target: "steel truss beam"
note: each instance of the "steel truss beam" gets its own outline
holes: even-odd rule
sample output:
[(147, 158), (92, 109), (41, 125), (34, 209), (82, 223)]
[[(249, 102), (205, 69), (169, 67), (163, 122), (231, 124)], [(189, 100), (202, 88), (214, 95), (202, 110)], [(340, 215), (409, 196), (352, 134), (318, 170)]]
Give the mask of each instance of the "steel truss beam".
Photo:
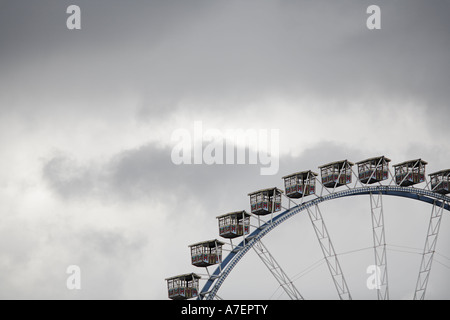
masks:
[(414, 300), (424, 300), (430, 274), (437, 241), (438, 234), (440, 229), (441, 220), (445, 205), (445, 201), (439, 202), (435, 200), (432, 208), (424, 250), (422, 255), (422, 259), (419, 272), (414, 296)]
[(279, 264), (270, 253), (265, 245), (258, 239), (253, 246), (253, 248), (263, 262), (281, 286), (292, 300), (304, 300), (304, 299), (293, 283), (288, 276), (284, 271)]
[(318, 205), (316, 203), (313, 209), (307, 206), (307, 210), (323, 253), (323, 255), (326, 261), (334, 283), (337, 290), (339, 296), (341, 300), (351, 300), (352, 298), (350, 293), (341, 268), (333, 245), (330, 238), (321, 213)]
[(377, 276), (377, 292), (378, 300), (389, 300), (388, 279), (387, 265), (386, 246), (384, 223), (383, 205), (381, 193), (372, 193), (371, 191), (370, 195), (371, 213), (373, 233), (373, 237), (375, 261)]

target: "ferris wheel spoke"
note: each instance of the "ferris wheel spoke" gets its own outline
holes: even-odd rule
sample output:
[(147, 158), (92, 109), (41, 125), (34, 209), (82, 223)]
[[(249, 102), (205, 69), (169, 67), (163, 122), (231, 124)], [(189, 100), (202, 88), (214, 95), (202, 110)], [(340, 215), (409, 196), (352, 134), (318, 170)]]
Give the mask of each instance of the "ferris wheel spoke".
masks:
[(373, 235), (373, 239), (375, 259), (375, 264), (377, 268), (376, 272), (378, 273), (377, 280), (377, 290), (378, 300), (389, 300), (388, 279), (386, 248), (386, 243), (384, 225), (384, 217), (383, 210), (382, 193), (372, 193), (371, 191), (370, 196), (371, 212)]
[(352, 298), (350, 293), (337, 256), (332, 243), (324, 221), (318, 205), (316, 203), (313, 209), (307, 207), (308, 214), (312, 223), (321, 248), (337, 291), (339, 296), (341, 300), (351, 300)]
[(424, 300), (432, 265), (434, 255), (437, 242), (437, 238), (439, 233), (442, 215), (446, 205), (446, 201), (439, 202), (435, 200), (432, 208), (424, 250), (422, 255), (422, 259), (418, 276), (417, 280), (415, 293), (414, 296), (414, 300)]
[(279, 264), (268, 250), (266, 246), (258, 239), (253, 246), (254, 251), (256, 252), (262, 261), (266, 266), (280, 285), (292, 300), (305, 300), (288, 276), (284, 271)]

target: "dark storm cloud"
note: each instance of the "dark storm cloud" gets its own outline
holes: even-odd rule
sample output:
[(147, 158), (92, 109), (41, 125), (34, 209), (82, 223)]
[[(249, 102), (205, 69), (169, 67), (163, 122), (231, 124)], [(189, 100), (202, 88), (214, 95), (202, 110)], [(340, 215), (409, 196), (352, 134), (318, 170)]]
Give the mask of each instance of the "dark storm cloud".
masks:
[[(356, 99), (398, 99), (423, 103), (430, 109), (430, 117), (437, 120), (448, 114), (449, 95), (446, 86), (450, 79), (450, 68), (447, 57), (450, 47), (448, 36), (450, 25), (445, 13), (450, 9), (447, 1), (436, 1), (431, 7), (422, 1), (395, 2), (375, 1), (382, 7), (382, 30), (370, 31), (365, 26), (367, 6), (374, 1), (318, 1), (312, 2), (294, 1), (154, 1), (148, 2), (134, 1), (126, 4), (118, 2), (79, 2), (82, 12), (82, 31), (71, 32), (65, 29), (65, 3), (49, 1), (25, 5), (12, 2), (4, 5), (0, 38), (3, 42), (2, 61), (9, 66), (2, 81), (7, 87), (20, 83), (23, 90), (37, 93), (48, 91), (55, 99), (64, 99), (95, 94), (102, 95), (131, 90), (143, 101), (136, 111), (138, 117), (143, 118), (150, 113), (157, 118), (176, 111), (177, 103), (184, 99), (205, 102), (197, 108), (207, 107), (223, 112), (216, 102), (218, 96), (232, 108), (259, 99), (268, 93), (295, 97), (312, 96), (346, 102)], [(86, 104), (79, 106), (80, 112), (89, 110)], [(18, 91), (14, 86), (10, 94)]]
[(91, 198), (104, 199), (121, 199), (125, 201), (138, 201), (149, 199), (165, 201), (175, 199), (194, 199), (208, 208), (224, 206), (230, 201), (228, 197), (232, 192), (233, 198), (239, 195), (240, 199), (239, 204), (246, 205), (248, 201), (246, 193), (263, 188), (274, 186), (283, 187), (281, 177), (286, 174), (299, 171), (308, 170), (318, 171), (318, 166), (329, 162), (346, 159), (351, 156), (350, 161), (358, 161), (375, 155), (365, 155), (357, 149), (331, 142), (322, 142), (315, 146), (304, 150), (298, 157), (285, 156), (281, 159), (279, 172), (273, 176), (260, 176), (260, 165), (184, 165), (176, 165), (172, 163), (170, 156), (171, 148), (163, 148), (150, 144), (134, 149), (124, 151), (114, 156), (105, 163), (98, 163), (94, 165), (79, 165), (76, 160), (69, 157), (60, 155), (47, 161), (43, 167), (43, 177), (48, 184), (55, 193), (68, 200), (73, 199)]
[(259, 165), (174, 165), (170, 159), (171, 148), (162, 148), (151, 144), (135, 149), (124, 151), (114, 156), (105, 163), (98, 163), (94, 165), (81, 165), (69, 156), (58, 156), (47, 161), (43, 167), (43, 178), (57, 194), (66, 199), (78, 199), (88, 197), (103, 199), (120, 199), (126, 201), (139, 201), (147, 199), (166, 201), (172, 198), (193, 198), (204, 201), (220, 201), (223, 196), (223, 190), (233, 189), (233, 185), (244, 183), (248, 180), (259, 177)]

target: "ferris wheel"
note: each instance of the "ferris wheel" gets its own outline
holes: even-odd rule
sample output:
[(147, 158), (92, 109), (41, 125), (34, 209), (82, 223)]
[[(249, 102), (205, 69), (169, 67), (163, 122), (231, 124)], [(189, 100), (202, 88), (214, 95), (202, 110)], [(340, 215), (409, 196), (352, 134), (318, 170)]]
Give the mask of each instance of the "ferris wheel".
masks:
[[(340, 198), (363, 195), (370, 196), (374, 259), (377, 276), (377, 296), (379, 300), (389, 300), (389, 290), (383, 200), (385, 196), (403, 197), (423, 202), (431, 205), (431, 213), (418, 273), (414, 296), (414, 300), (424, 300), (444, 210), (450, 211), (450, 169), (440, 171), (430, 174), (427, 180), (425, 173), (426, 161), (420, 159), (410, 160), (394, 165), (394, 174), (388, 164), (392, 161), (383, 155), (361, 161), (356, 163), (357, 171), (353, 168), (355, 164), (347, 160), (338, 161), (319, 166), (320, 175), (310, 170), (298, 172), (283, 177), (285, 191), (273, 187), (260, 190), (248, 194), (250, 201), (250, 212), (242, 210), (217, 216), (220, 236), (229, 241), (230, 250), (227, 256), (223, 257), (223, 246), (227, 243), (216, 239), (200, 242), (190, 245), (192, 266), (206, 269), (206, 283), (199, 290), (199, 280), (203, 277), (194, 272), (167, 278), (168, 294), (169, 299), (220, 299), (218, 291), (233, 269), (248, 252), (253, 249), (290, 299), (300, 300), (304, 299), (292, 280), (262, 242), (262, 238), (282, 223), (301, 212), (306, 211), (311, 222), (339, 299), (350, 300), (352, 296), (320, 208), (322, 203)], [(213, 273), (209, 272), (208, 267), (218, 265)], [(287, 199), (287, 205), (283, 207), (282, 198)], [(418, 183), (425, 186), (417, 187)], [(251, 227), (256, 228), (251, 232)]]

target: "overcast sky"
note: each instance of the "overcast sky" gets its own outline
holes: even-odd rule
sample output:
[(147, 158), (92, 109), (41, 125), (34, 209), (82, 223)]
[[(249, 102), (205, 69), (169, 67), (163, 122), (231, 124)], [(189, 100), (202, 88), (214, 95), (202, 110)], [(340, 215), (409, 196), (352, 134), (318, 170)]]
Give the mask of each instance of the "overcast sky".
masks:
[[(450, 168), (449, 127), (450, 40), (449, 1), (359, 1), (219, 0), (123, 1), (0, 1), (0, 298), (115, 299), (167, 299), (165, 277), (191, 272), (205, 273), (190, 264), (188, 244), (218, 237), (216, 215), (249, 208), (247, 193), (270, 186), (283, 187), (281, 177), (292, 172), (311, 169), (335, 160), (348, 159), (354, 162), (378, 155), (387, 155), (394, 164), (419, 157), (428, 161), (427, 173)], [(204, 129), (280, 129), (279, 173), (272, 176), (260, 176), (260, 165), (176, 165), (171, 162), (172, 133), (181, 127), (193, 133), (194, 121), (202, 121)], [(391, 198), (385, 200), (389, 274), (392, 298), (410, 299), (413, 293), (431, 208), (421, 203)], [(376, 293), (365, 288), (367, 266), (373, 263), (372, 241), (369, 199), (355, 198), (324, 204), (322, 210), (338, 253), (365, 249), (342, 255), (342, 266), (354, 298), (376, 298)], [(268, 235), (264, 242), (292, 278), (321, 259), (321, 252), (306, 214), (291, 219)], [(238, 265), (218, 293), (222, 298), (278, 298), (278, 285), (252, 251)], [(427, 297), (450, 299), (450, 216), (445, 212)], [(305, 298), (338, 298), (324, 263), (294, 282)], [(82, 290), (66, 289), (66, 267), (74, 264), (81, 267)], [(71, 3), (81, 7), (81, 30), (66, 29), (67, 8)], [(366, 25), (368, 5), (381, 6), (381, 30), (369, 30)]]

